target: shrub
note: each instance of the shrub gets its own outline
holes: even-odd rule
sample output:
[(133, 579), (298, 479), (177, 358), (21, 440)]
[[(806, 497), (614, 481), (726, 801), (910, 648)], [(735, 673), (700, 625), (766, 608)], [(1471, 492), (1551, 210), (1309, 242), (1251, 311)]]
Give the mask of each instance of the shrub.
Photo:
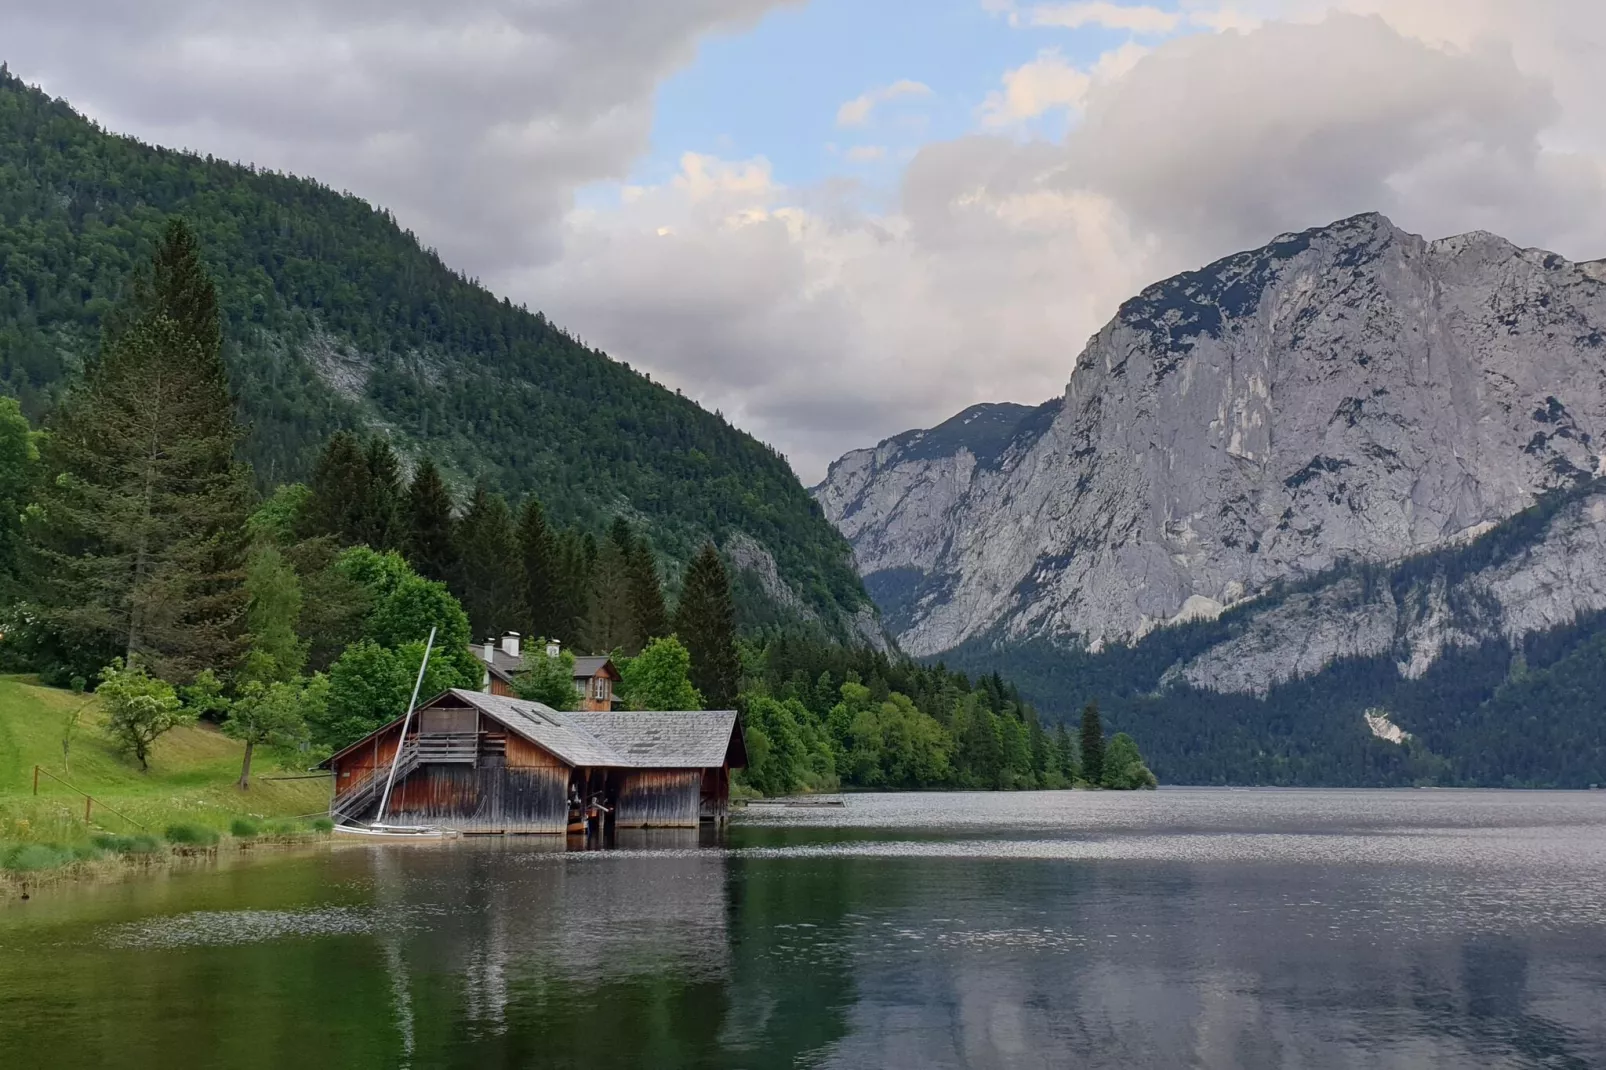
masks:
[(165, 836), (169, 843), (192, 846), (213, 846), (221, 839), (217, 832), (203, 826), (188, 824), (176, 824), (168, 827), (165, 831)]
[(109, 834), (101, 834), (94, 837), (92, 841), (95, 847), (100, 850), (125, 855), (146, 855), (155, 853), (160, 847), (160, 842), (153, 836), (146, 834), (125, 835)]
[(232, 836), (241, 839), (248, 839), (255, 838), (261, 831), (258, 825), (249, 819), (239, 818), (231, 822), (230, 831)]
[(320, 833), (328, 833), (332, 831), (334, 827), (334, 822), (326, 817), (315, 819), (311, 824), (313, 829)]
[(54, 868), (68, 864), (76, 860), (75, 854), (71, 849), (52, 844), (35, 843), (17, 845), (5, 851), (0, 857), (0, 868), (12, 872), (32, 872)]

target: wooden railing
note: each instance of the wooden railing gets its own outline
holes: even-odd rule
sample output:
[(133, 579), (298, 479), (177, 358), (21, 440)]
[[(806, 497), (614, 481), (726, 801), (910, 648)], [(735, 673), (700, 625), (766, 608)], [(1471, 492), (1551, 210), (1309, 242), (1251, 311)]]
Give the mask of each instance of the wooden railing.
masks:
[(478, 750), (478, 733), (460, 734), (435, 734), (418, 736), (415, 745), (418, 763), (453, 763), (472, 764), (476, 761)]
[[(36, 764), (34, 768), (33, 785), (33, 795), (39, 795), (39, 778), (41, 774), (59, 783), (85, 798), (84, 820), (86, 824), (90, 823), (96, 802), (92, 796)], [(100, 807), (101, 811), (109, 812), (143, 831), (148, 831), (145, 826), (101, 802)]]

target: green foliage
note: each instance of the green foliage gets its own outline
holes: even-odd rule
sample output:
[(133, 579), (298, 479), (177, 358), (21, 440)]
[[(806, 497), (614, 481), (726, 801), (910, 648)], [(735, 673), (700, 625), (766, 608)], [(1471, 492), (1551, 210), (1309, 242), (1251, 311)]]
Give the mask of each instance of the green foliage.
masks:
[(73, 637), (92, 661), (71, 667), (85, 676), (115, 652), (144, 655), (162, 677), (181, 681), (207, 666), (231, 669), (240, 653), (245, 595), (241, 575), (251, 494), (248, 472), (233, 460), (239, 433), (221, 355), (212, 284), (200, 267), (192, 233), (177, 220), (170, 223), (153, 260), (151, 279), (137, 283), (123, 322), (53, 417), (42, 455), (44, 475), (31, 529), (34, 554), (31, 612), (50, 630)]
[[(416, 641), (421, 648), (433, 627), (436, 631), (435, 646), (431, 658), (431, 679), (443, 680), (442, 687), (477, 687), (483, 671), (470, 650), (471, 632), (466, 613), (444, 584), (419, 577), (398, 553), (379, 553), (365, 547), (353, 547), (340, 554), (336, 568), (365, 592), (371, 607), (363, 624), (363, 636), (383, 647), (395, 649)], [(431, 697), (436, 691), (425, 691)]]
[(148, 856), (157, 853), (161, 848), (161, 842), (152, 835), (141, 833), (132, 835), (110, 834), (98, 834), (92, 838), (93, 845), (101, 850), (122, 855)]
[(726, 709), (734, 706), (739, 686), (741, 663), (736, 651), (735, 609), (724, 565), (712, 543), (706, 543), (688, 567), (674, 623), (675, 632), (692, 655), (692, 682), (712, 709)]
[(610, 529), (610, 541), (619, 549), (629, 589), (635, 632), (642, 644), (670, 634), (669, 617), (653, 552), (647, 539), (636, 535), (623, 517), (617, 517)]
[(556, 658), (538, 652), (526, 659), (526, 670), (514, 678), (513, 686), (519, 697), (529, 701), (539, 702), (555, 710), (564, 711), (576, 709), (580, 700), (573, 678), (575, 658), (571, 652), (562, 649)]
[(622, 678), (617, 696), (631, 710), (687, 711), (703, 709), (703, 698), (689, 680), (690, 654), (674, 636), (655, 639), (637, 656), (618, 663)]
[[(371, 640), (362, 640), (350, 646), (330, 668), (321, 703), (305, 710), (311, 741), (320, 751), (335, 751), (405, 713), (425, 650), (425, 642), (418, 641), (395, 648), (384, 647)], [(456, 667), (438, 656), (439, 646), (429, 662), (419, 694), (420, 703), (451, 687), (463, 686)]]
[(15, 596), (21, 574), (23, 546), (22, 541), (23, 514), (35, 496), (39, 456), (35, 436), (15, 399), (0, 396), (0, 599)]
[(1080, 732), (1080, 750), (1083, 775), (1088, 783), (1096, 786), (1102, 784), (1105, 778), (1105, 742), (1101, 716), (1096, 702), (1090, 702), (1084, 708), (1081, 715)]
[(481, 484), (476, 489), (457, 531), (460, 560), (460, 579), (453, 588), (461, 598), (474, 635), (496, 637), (510, 631), (526, 630), (525, 581), (522, 569), (522, 553), (512, 514), (505, 500)]
[(304, 670), (310, 645), (299, 633), (303, 601), (301, 581), (284, 553), (272, 544), (260, 543), (251, 552), (246, 565), (246, 588), (248, 595), (247, 624), (251, 643), (241, 673), (243, 679), (267, 683), (295, 678)]
[(451, 493), (433, 460), (426, 456), (419, 463), (407, 493), (404, 505), (404, 540), (407, 558), (420, 575), (439, 582), (452, 582), (458, 577), (460, 559), (457, 547), (456, 523)]
[(286, 548), (296, 542), (306, 523), (305, 515), (312, 498), (312, 491), (307, 485), (300, 483), (285, 483), (274, 488), (273, 493), (257, 507), (247, 522), (248, 533), (256, 543)]
[(585, 615), (579, 626), (579, 644), (592, 652), (608, 652), (619, 651), (628, 656), (641, 650), (642, 641), (626, 559), (614, 541), (610, 539), (603, 542), (597, 554), (590, 587), (590, 596)]
[(334, 823), (331, 819), (324, 817), (314, 819), (309, 826), (316, 832), (322, 834), (327, 834), (331, 833), (334, 827)]
[(1152, 789), (1158, 785), (1153, 773), (1146, 766), (1135, 742), (1131, 736), (1123, 732), (1111, 738), (1103, 756), (1102, 787), (1118, 790)]
[[(320, 681), (284, 680), (267, 683), (255, 679), (245, 683), (232, 705), (229, 716), (222, 726), (224, 733), (245, 744), (239, 787), (243, 790), (248, 788), (251, 767), (256, 747), (268, 747), (283, 758), (297, 753), (310, 742), (306, 711), (317, 704), (325, 685)], [(307, 691), (314, 690), (315, 701), (309, 701)]]
[(555, 538), (545, 519), (545, 513), (540, 501), (532, 496), (526, 499), (521, 511), (517, 534), (524, 586), (524, 619), (532, 639), (552, 637), (562, 640), (573, 638), (565, 621), (560, 619), (557, 603), (557, 592), (561, 567)]
[(156, 739), (178, 725), (192, 721), (195, 715), (184, 708), (172, 686), (165, 681), (151, 676), (137, 659), (125, 665), (123, 659), (117, 658), (100, 673), (101, 683), (97, 691), (106, 715), (105, 731), (112, 745), (136, 758), (142, 770), (147, 770), (149, 749)]
[(224, 693), (225, 689), (222, 681), (212, 669), (206, 669), (199, 673), (192, 682), (177, 689), (181, 701), (190, 717), (213, 721), (221, 721), (228, 713), (230, 702)]
[(181, 823), (168, 826), (164, 831), (164, 837), (170, 844), (199, 847), (212, 847), (220, 841), (220, 835), (216, 830), (192, 823)]
[(66, 846), (46, 843), (29, 843), (12, 846), (0, 854), (0, 870), (21, 873), (35, 872), (57, 868), (93, 856), (92, 853)]
[[(825, 620), (838, 620), (865, 602), (845, 541), (827, 523), (782, 456), (713, 413), (580, 343), (539, 314), (513, 305), (447, 267), (381, 208), (303, 179), (147, 146), (100, 130), (59, 101), (0, 74), (0, 264), (0, 391), (19, 397), (33, 419), (51, 405), (76, 363), (88, 356), (132, 266), (158, 242), (166, 214), (182, 214), (198, 233), (215, 279), (230, 372), (249, 432), (243, 451), (265, 486), (309, 477), (319, 449), (333, 431), (382, 424), (408, 453), (429, 453), (451, 468), (515, 498), (538, 494), (554, 523), (599, 532), (624, 501), (669, 560), (686, 561), (703, 541), (745, 532), (774, 553), (782, 576)], [(346, 398), (318, 371), (331, 365), (360, 371), (360, 397)], [(414, 564), (428, 579), (448, 579), (430, 555), (413, 555)]]
[(254, 821), (244, 818), (237, 818), (230, 823), (230, 834), (238, 839), (247, 840), (253, 839), (261, 833), (261, 827)]

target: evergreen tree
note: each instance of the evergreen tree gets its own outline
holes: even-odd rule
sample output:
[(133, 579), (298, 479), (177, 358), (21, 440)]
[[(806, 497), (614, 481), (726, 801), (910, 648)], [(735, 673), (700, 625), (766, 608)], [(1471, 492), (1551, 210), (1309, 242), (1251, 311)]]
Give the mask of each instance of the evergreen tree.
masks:
[(735, 705), (742, 666), (735, 644), (735, 609), (725, 568), (714, 545), (707, 542), (688, 566), (674, 623), (676, 634), (691, 653), (692, 663), (691, 680), (710, 709), (729, 709)]
[(428, 579), (443, 583), (456, 581), (459, 560), (451, 494), (437, 466), (427, 457), (419, 462), (407, 494), (405, 506), (405, 555), (416, 572)]
[(369, 481), (368, 458), (357, 436), (347, 431), (338, 431), (329, 438), (320, 454), (309, 483), (310, 495), (301, 513), (303, 537), (331, 536), (342, 546), (365, 544)]
[(186, 680), (205, 667), (232, 668), (243, 651), (245, 525), (252, 497), (249, 472), (233, 459), (240, 436), (222, 356), (215, 294), (189, 228), (175, 219), (168, 227), (147, 277), (142, 277), (82, 383), (62, 404), (44, 445), (40, 507), (33, 535), (36, 619), (48, 630), (67, 637), (87, 677), (118, 652), (130, 661), (141, 655), (161, 677)]
[(403, 493), (399, 460), (387, 441), (376, 435), (368, 443), (365, 458), (365, 484), (356, 542), (381, 551), (401, 548), (403, 534), (402, 511)]
[(586, 613), (580, 624), (579, 637), (581, 644), (592, 653), (620, 652), (631, 658), (641, 651), (642, 639), (637, 620), (634, 596), (628, 573), (628, 562), (615, 540), (611, 538), (604, 541), (597, 555)]
[(525, 617), (532, 641), (537, 639), (554, 638), (561, 640), (572, 638), (568, 628), (559, 618), (560, 608), (557, 597), (558, 572), (557, 549), (553, 535), (546, 522), (544, 511), (540, 501), (531, 495), (525, 502), (521, 512), (518, 533), (524, 576)]
[(621, 516), (616, 519), (610, 532), (610, 539), (621, 553), (631, 594), (636, 630), (643, 645), (653, 639), (668, 636), (671, 631), (668, 612), (663, 596), (655, 559), (650, 545), (644, 536), (636, 536)]
[(552, 633), (542, 638), (557, 639), (576, 646), (583, 646), (582, 624), (586, 616), (598, 555), (597, 544), (591, 535), (565, 531), (555, 540), (558, 568), (553, 591)]
[(1102, 784), (1104, 773), (1104, 734), (1097, 702), (1090, 702), (1084, 707), (1081, 717), (1080, 735), (1081, 767), (1083, 779), (1089, 784), (1096, 786)]
[(22, 518), (27, 505), (33, 500), (38, 466), (38, 451), (35, 437), (15, 398), (0, 397), (0, 600), (10, 603), (21, 577), (23, 557)]
[(524, 582), (521, 548), (511, 512), (501, 495), (491, 493), (482, 482), (477, 487), (458, 528), (460, 559), (459, 580), (454, 589), (468, 614), (474, 636), (496, 636), (521, 628), (525, 617)]

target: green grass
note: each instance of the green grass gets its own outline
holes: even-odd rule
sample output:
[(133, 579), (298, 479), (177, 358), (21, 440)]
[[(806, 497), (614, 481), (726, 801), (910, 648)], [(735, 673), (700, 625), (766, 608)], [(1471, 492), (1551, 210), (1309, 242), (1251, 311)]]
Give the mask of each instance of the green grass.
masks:
[[(61, 740), (66, 719), (87, 699), (67, 691), (43, 687), (28, 677), (0, 676), (0, 852), (22, 845), (52, 846), (67, 851), (88, 846), (99, 833), (159, 835), (171, 826), (193, 826), (216, 833), (240, 819), (260, 823), (314, 815), (328, 809), (328, 782), (322, 779), (270, 781), (259, 776), (276, 772), (270, 763), (256, 761), (249, 791), (236, 787), (244, 747), (208, 725), (182, 726), (161, 737), (152, 749), (149, 772), (142, 772), (133, 759), (119, 755), (102, 734), (99, 706), (90, 699), (72, 739), (69, 771), (64, 770)], [(32, 793), (35, 764), (94, 797), (89, 823), (84, 822), (84, 797), (58, 781), (40, 775), (37, 797)], [(20, 861), (30, 865), (43, 860), (44, 854), (34, 851)]]

